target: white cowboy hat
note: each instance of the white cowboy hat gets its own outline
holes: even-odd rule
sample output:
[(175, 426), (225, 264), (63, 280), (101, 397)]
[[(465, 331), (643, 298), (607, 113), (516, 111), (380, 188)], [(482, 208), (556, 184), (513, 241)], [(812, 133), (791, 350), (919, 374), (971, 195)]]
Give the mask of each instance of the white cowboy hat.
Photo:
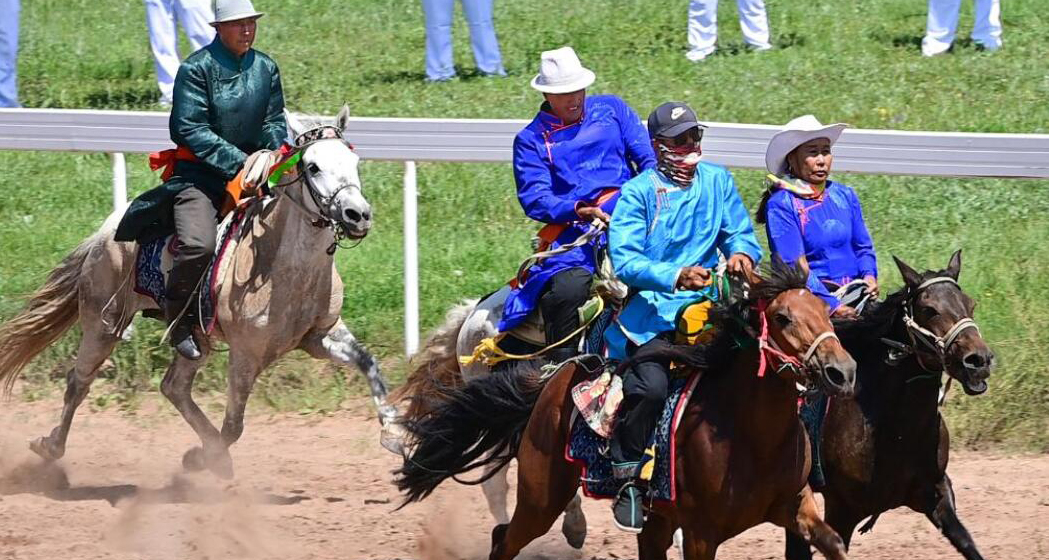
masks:
[(584, 68), (574, 50), (567, 46), (558, 49), (542, 52), (539, 73), (531, 81), (531, 86), (540, 92), (556, 94), (569, 93), (584, 89), (593, 83), (596, 75), (591, 70)]
[(787, 170), (786, 158), (789, 153), (799, 146), (811, 140), (822, 138), (827, 138), (832, 145), (837, 141), (842, 132), (848, 125), (843, 123), (828, 125), (821, 124), (812, 114), (795, 118), (784, 125), (784, 129), (773, 136), (768, 145), (765, 158), (767, 170), (771, 173), (778, 176), (783, 175)]
[(234, 21), (247, 18), (255, 18), (262, 17), (264, 13), (255, 11), (251, 0), (212, 0), (212, 11), (214, 18), (210, 25), (225, 22)]

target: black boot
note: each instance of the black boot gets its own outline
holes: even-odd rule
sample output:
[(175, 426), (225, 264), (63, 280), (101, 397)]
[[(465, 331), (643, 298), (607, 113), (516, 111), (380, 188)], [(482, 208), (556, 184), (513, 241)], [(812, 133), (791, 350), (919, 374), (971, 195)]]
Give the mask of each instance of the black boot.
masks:
[[(172, 324), (170, 332), (170, 343), (184, 357), (191, 360), (199, 360), (202, 354), (193, 334), (193, 328), (197, 321), (197, 306), (195, 301), (190, 302), (187, 307), (187, 300), (167, 299), (165, 303), (165, 316), (169, 324)], [(185, 312), (180, 315), (184, 308)]]
[(645, 493), (643, 487), (636, 482), (632, 480), (622, 486), (612, 506), (614, 523), (616, 527), (624, 531), (637, 534), (642, 531), (644, 523), (644, 501)]

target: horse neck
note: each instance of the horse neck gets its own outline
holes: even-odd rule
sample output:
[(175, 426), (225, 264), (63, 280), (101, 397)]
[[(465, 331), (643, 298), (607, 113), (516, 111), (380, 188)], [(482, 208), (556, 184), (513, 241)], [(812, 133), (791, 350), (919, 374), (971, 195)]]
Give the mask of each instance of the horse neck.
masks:
[(268, 209), (264, 209), (256, 225), (253, 243), (255, 254), (271, 256), (274, 268), (300, 273), (321, 272), (328, 275), (332, 256), (326, 253), (334, 240), (330, 229), (313, 225), (314, 218), (308, 215), (296, 203), (289, 199), (291, 193), (284, 193), (273, 201)]
[(740, 352), (733, 364), (730, 371), (721, 376), (723, 381), (717, 389), (716, 400), (731, 408), (725, 412), (734, 419), (737, 435), (746, 435), (746, 440), (773, 451), (786, 439), (795, 436), (798, 429), (797, 390), (793, 383), (782, 379), (771, 367), (766, 370), (763, 377), (758, 377), (759, 351), (755, 348)]

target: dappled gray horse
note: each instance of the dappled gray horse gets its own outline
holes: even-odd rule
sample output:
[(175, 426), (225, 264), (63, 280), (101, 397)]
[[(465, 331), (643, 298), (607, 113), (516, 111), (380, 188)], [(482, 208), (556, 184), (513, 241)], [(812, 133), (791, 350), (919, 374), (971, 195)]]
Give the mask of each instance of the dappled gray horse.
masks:
[[(374, 358), (354, 337), (342, 321), (343, 283), (334, 266), (333, 255), (337, 237), (364, 238), (371, 227), (371, 209), (362, 192), (358, 171), (359, 157), (342, 137), (350, 113), (345, 106), (337, 117), (335, 134), (325, 134), (302, 146), (301, 161), (285, 175), (271, 200), (255, 203), (215, 284), (215, 325), (202, 349), (206, 356), (215, 340), (229, 345), (227, 407), (220, 432), (191, 398), (193, 380), (204, 359), (189, 360), (174, 352), (160, 389), (200, 437), (203, 446), (188, 450), (182, 460), (187, 469), (207, 468), (222, 476), (233, 476), (232, 462), (228, 448), (241, 437), (246, 402), (259, 373), (282, 355), (297, 348), (337, 364), (357, 366), (366, 376), (383, 427), (382, 444), (395, 449), (398, 444), (396, 409), (386, 403), (387, 390)], [(0, 327), (0, 384), (6, 394), (25, 365), (79, 320), (82, 335), (74, 366), (68, 373), (61, 422), (49, 435), (31, 442), (31, 449), (48, 461), (63, 457), (74, 412), (86, 396), (101, 364), (111, 353), (137, 312), (158, 307), (153, 299), (133, 291), (137, 243), (114, 242), (113, 235), (122, 213), (115, 211), (96, 233), (83, 242), (57, 266), (21, 313)], [(319, 126), (315, 123), (306, 124), (289, 114), (288, 123), (294, 138)]]

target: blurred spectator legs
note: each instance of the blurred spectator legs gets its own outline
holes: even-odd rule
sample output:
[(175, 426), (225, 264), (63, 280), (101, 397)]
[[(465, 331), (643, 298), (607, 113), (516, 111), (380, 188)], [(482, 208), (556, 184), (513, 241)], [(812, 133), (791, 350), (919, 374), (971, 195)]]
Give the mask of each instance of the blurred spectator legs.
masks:
[(0, 107), (19, 107), (17, 85), (17, 60), (20, 6), (19, 0), (0, 0)]
[[(422, 0), (426, 23), (426, 78), (431, 81), (443, 81), (455, 77), (452, 46), (452, 19), (455, 0)], [(461, 0), (464, 12), (470, 31), (472, 48), (476, 65), (479, 71), (488, 75), (505, 75), (492, 17), (493, 0)]]
[(198, 50), (211, 42), (214, 36), (214, 30), (210, 25), (212, 15), (209, 0), (144, 0), (152, 50), (159, 88), (161, 94), (159, 102), (164, 105), (171, 105), (174, 79), (181, 61), (178, 51), (177, 23), (180, 23), (188, 38), (193, 51)]
[[(922, 53), (926, 56), (934, 56), (948, 51), (954, 41), (958, 24), (961, 0), (929, 0), (927, 26), (926, 34), (922, 42)], [(974, 26), (971, 39), (991, 52), (1002, 47), (1002, 28), (1000, 16), (1000, 0), (975, 0), (975, 9)]]
[[(717, 0), (691, 0), (689, 8), (688, 37), (690, 49), (686, 55), (689, 60), (696, 61), (702, 60), (716, 50), (717, 34)], [(766, 9), (763, 0), (737, 0), (741, 28), (745, 42), (758, 50), (767, 50), (771, 48), (769, 27)]]

